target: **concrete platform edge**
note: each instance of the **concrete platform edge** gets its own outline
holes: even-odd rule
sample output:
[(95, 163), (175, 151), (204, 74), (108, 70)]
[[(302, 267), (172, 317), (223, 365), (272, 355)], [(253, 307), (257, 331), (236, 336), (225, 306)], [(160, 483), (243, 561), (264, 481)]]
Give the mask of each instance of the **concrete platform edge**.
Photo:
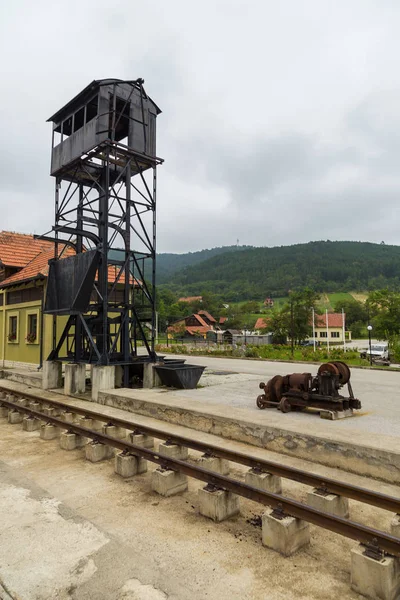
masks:
[[(179, 399), (168, 399), (168, 394), (149, 390), (124, 390), (120, 389), (101, 392), (98, 403), (113, 410), (117, 409), (151, 418), (235, 441), (241, 442), (298, 460), (304, 459), (312, 463), (338, 469), (361, 476), (370, 477), (395, 485), (400, 483), (400, 452), (395, 450), (398, 440), (389, 436), (369, 435), (365, 445), (359, 440), (355, 441), (353, 435), (349, 434), (351, 442), (333, 438), (338, 433), (334, 428), (329, 436), (302, 433), (263, 423), (255, 423), (249, 417), (245, 409), (236, 409), (230, 417), (222, 414), (227, 408), (223, 406), (199, 404), (183, 397)], [(48, 397), (55, 399), (58, 395), (61, 402), (86, 404), (87, 399), (71, 399), (62, 395), (62, 390), (49, 391)], [(30, 383), (3, 379), (3, 384), (12, 391)], [(38, 389), (38, 393), (46, 397), (46, 392)], [(90, 401), (89, 409), (96, 410)]]
[(142, 393), (135, 395), (136, 390), (127, 390), (126, 394), (120, 390), (116, 393), (111, 390), (99, 392), (99, 403), (108, 406), (175, 424), (249, 444), (276, 452), (354, 473), (396, 484), (400, 484), (400, 452), (330, 438), (326, 439), (321, 435), (307, 434), (260, 423), (255, 423), (244, 417), (230, 416), (218, 414), (219, 405), (198, 405), (193, 401), (180, 398), (179, 404), (175, 397), (171, 402), (162, 394), (157, 394), (157, 398), (144, 398)]

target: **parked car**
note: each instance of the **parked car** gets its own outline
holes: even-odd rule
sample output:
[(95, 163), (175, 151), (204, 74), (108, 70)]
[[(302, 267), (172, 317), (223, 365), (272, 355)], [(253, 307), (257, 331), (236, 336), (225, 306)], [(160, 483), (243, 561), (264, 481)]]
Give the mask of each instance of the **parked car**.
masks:
[(360, 357), (370, 359), (370, 355), (373, 362), (384, 362), (389, 363), (390, 361), (389, 347), (387, 342), (380, 342), (382, 343), (373, 344), (371, 347), (371, 354), (369, 347), (365, 350), (360, 353)]
[[(300, 346), (305, 347), (312, 347), (314, 346), (314, 342), (312, 339), (308, 339), (306, 340), (302, 340), (304, 341), (300, 342)], [(319, 344), (316, 340), (316, 346), (320, 345)]]

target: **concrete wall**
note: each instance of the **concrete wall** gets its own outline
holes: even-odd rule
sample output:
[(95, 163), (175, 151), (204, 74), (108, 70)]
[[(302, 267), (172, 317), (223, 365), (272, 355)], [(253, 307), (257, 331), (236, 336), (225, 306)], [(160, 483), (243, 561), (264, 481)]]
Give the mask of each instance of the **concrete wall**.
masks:
[[(315, 336), (316, 340), (320, 341), (323, 343), (329, 339), (329, 342), (331, 343), (343, 342), (343, 331), (341, 327), (328, 327), (328, 337), (321, 337), (321, 332), (326, 334), (326, 327), (315, 327)], [(351, 341), (351, 334), (350, 330), (345, 332), (345, 337), (347, 341)], [(332, 337), (331, 332), (338, 334), (338, 337)]]

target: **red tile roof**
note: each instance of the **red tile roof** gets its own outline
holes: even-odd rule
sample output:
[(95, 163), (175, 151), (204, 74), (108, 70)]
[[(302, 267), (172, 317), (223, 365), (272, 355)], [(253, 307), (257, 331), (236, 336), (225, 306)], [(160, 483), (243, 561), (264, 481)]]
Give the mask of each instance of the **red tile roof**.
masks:
[[(185, 327), (185, 331), (193, 336), (196, 332), (201, 333), (206, 333), (213, 328), (205, 322), (199, 314), (194, 314), (187, 317), (180, 319), (168, 327), (168, 331), (173, 332), (177, 332), (183, 324)], [(186, 326), (186, 320), (191, 317), (195, 317), (199, 324), (200, 325), (190, 325)]]
[[(48, 276), (49, 268), (48, 261), (54, 258), (54, 243), (40, 240), (35, 240), (32, 235), (9, 233), (11, 232), (0, 232), (0, 260), (2, 256), (9, 256), (11, 252), (18, 254), (13, 260), (12, 266), (22, 266), (23, 268), (1, 282), (0, 287), (17, 284), (30, 279), (45, 278)], [(59, 244), (59, 253), (60, 259), (75, 255), (74, 249), (70, 246), (63, 246)], [(119, 272), (120, 267), (113, 265), (108, 265), (108, 281), (113, 284)], [(24, 249), (31, 246), (35, 249), (34, 256), (27, 258), (31, 250), (27, 251)], [(119, 284), (123, 284), (125, 280), (125, 276), (123, 272), (118, 281)], [(11, 267), (11, 261), (6, 264)], [(35, 243), (40, 241), (40, 245)]]
[(0, 261), (3, 265), (11, 267), (24, 267), (41, 252), (54, 247), (53, 243), (45, 240), (37, 240), (30, 234), (25, 234), (3, 231), (0, 234)]
[(225, 323), (227, 321), (227, 317), (220, 317), (219, 320), (219, 324), (221, 324), (221, 325)]
[(216, 319), (208, 312), (204, 310), (200, 310), (198, 313), (199, 315), (203, 315), (211, 322), (216, 323)]
[[(343, 327), (343, 318), (342, 313), (328, 313), (327, 318), (328, 316), (328, 327)], [(315, 327), (326, 327), (327, 324), (326, 319), (326, 312), (321, 315), (315, 315)], [(345, 321), (345, 314), (344, 312), (344, 323)]]
[(199, 315), (201, 314), (194, 314), (195, 317), (200, 323), (203, 327), (207, 327), (208, 331), (210, 329), (210, 325), (208, 325), (204, 319)]
[(267, 318), (258, 318), (255, 324), (254, 329), (257, 330), (264, 329), (268, 327), (269, 319)]
[(197, 333), (205, 334), (209, 331), (211, 330), (209, 326), (201, 327), (194, 326), (190, 326), (185, 328), (186, 332), (190, 334), (190, 335), (194, 335)]
[[(40, 278), (44, 278), (48, 276), (48, 269), (49, 271), (48, 261), (54, 257), (54, 244), (51, 244), (51, 247), (46, 249), (32, 259), (26, 266), (16, 273), (6, 279), (0, 283), (1, 287), (22, 282), (31, 279)], [(67, 246), (62, 249), (59, 248), (63, 258), (70, 256), (75, 255), (75, 251), (71, 247)]]
[[(108, 268), (108, 281), (109, 283), (113, 283), (117, 277), (120, 270), (120, 266), (114, 265), (109, 265)], [(125, 281), (125, 276), (124, 271), (119, 278), (118, 280), (118, 284), (123, 284)], [(137, 287), (140, 281), (141, 280), (139, 280), (135, 278), (135, 287)], [(134, 280), (133, 277), (130, 277), (130, 283), (133, 283)], [(96, 279), (97, 281), (97, 276)]]

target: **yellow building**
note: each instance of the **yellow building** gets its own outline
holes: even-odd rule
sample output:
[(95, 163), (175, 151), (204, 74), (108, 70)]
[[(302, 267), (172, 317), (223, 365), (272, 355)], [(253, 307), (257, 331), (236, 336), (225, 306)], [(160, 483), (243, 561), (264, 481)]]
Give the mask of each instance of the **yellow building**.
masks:
[[(67, 316), (54, 317), (43, 313), (48, 273), (48, 261), (54, 258), (54, 242), (36, 240), (30, 235), (2, 231), (0, 235), (0, 365), (4, 367), (14, 367), (37, 368), (46, 360), (53, 347), (53, 342), (62, 331), (67, 321)], [(73, 249), (67, 246), (60, 249), (62, 258), (75, 254)], [(114, 293), (117, 298), (123, 283), (123, 277)], [(115, 273), (111, 273), (112, 267), (109, 267), (109, 281), (115, 281)]]
[(22, 366), (38, 367), (50, 352), (52, 347), (53, 325), (53, 316), (43, 315), (42, 311), (48, 271), (48, 260), (54, 257), (54, 243), (42, 240), (36, 240), (30, 235), (2, 231), (0, 235), (0, 355), (1, 365), (5, 367)]

